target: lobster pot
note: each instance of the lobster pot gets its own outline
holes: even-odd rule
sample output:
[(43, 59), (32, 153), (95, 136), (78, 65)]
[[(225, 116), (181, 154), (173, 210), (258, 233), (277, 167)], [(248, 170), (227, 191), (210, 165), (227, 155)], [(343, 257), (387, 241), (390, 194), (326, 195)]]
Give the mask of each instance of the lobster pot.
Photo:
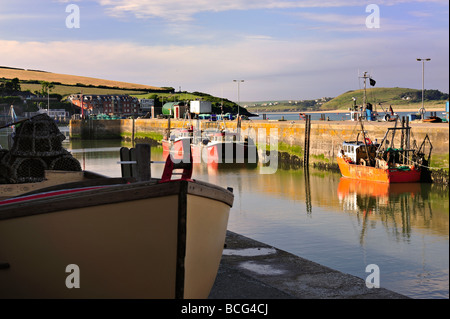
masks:
[(13, 139), (14, 143), (9, 151), (0, 152), (0, 181), (6, 181), (6, 183), (21, 183), (38, 182), (44, 180), (45, 176), (45, 170), (81, 171), (81, 165), (67, 150), (62, 147), (62, 142), (65, 138), (54, 121), (46, 114), (40, 114), (16, 126), (16, 131)]
[(78, 160), (73, 157), (69, 154), (67, 155), (63, 155), (53, 158), (51, 158), (47, 161), (49, 170), (56, 170), (75, 171), (81, 171), (81, 166)]
[(41, 138), (36, 138), (28, 136), (25, 136), (18, 139), (14, 142), (14, 146), (12, 150), (13, 154), (17, 156), (33, 156), (31, 155), (40, 156), (44, 156), (53, 155), (61, 153), (61, 143), (62, 139), (58, 136)]
[(30, 182), (34, 182), (43, 181), (47, 167), (46, 163), (40, 158), (16, 158), (11, 166), (10, 175), (11, 173), (11, 179), (19, 183)]
[(40, 114), (23, 123), (17, 127), (14, 137), (14, 143), (10, 151), (11, 155), (25, 157), (30, 156), (34, 157), (39, 156), (53, 156), (65, 154), (66, 150), (62, 146), (62, 141), (66, 138), (59, 130), (54, 121), (45, 114)]

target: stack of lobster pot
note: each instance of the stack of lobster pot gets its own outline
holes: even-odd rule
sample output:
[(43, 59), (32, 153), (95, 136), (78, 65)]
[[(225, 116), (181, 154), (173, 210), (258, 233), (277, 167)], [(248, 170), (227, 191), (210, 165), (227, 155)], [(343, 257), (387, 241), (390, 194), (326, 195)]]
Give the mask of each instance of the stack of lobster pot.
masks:
[(13, 144), (10, 150), (2, 152), (0, 162), (0, 171), (1, 179), (8, 183), (19, 183), (38, 182), (43, 180), (45, 176), (45, 170), (81, 171), (81, 166), (78, 160), (73, 157), (67, 150), (62, 147), (62, 141), (66, 138), (60, 131), (53, 119), (46, 114), (39, 114), (17, 125), (13, 138)]

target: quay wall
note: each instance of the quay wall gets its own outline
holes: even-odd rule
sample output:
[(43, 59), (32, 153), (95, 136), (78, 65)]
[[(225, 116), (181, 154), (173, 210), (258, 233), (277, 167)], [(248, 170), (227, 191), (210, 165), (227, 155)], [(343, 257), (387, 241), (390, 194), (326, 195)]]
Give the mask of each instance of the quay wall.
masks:
[[(70, 125), (70, 139), (93, 139), (146, 138), (161, 139), (168, 129), (168, 121), (160, 119), (124, 119), (120, 120), (71, 120)], [(312, 121), (310, 132), (310, 160), (314, 162), (314, 157), (333, 162), (343, 140), (354, 140), (360, 129), (359, 123), (350, 121)], [(270, 145), (270, 136), (277, 135), (280, 150), (294, 149), (298, 156), (303, 156), (303, 149), (305, 141), (305, 121), (281, 121), (259, 120), (257, 121), (242, 121), (241, 129), (243, 133), (254, 132), (264, 132), (267, 137), (266, 143)], [(419, 123), (411, 122), (411, 136), (419, 145), (427, 133), (433, 146), (432, 155), (439, 154), (444, 155), (449, 153), (449, 123)], [(382, 140), (388, 127), (394, 127), (394, 123), (388, 122), (364, 122), (365, 130), (372, 140)], [(201, 129), (214, 128), (220, 125), (232, 129), (236, 129), (236, 121), (215, 122), (201, 121)], [(187, 122), (180, 120), (171, 120), (171, 129), (186, 126)]]

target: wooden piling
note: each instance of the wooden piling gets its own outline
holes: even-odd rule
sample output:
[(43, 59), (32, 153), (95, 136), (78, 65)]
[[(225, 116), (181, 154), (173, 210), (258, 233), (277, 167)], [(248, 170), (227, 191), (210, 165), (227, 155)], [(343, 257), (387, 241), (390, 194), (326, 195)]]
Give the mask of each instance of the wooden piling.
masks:
[(150, 180), (151, 176), (150, 164), (151, 154), (151, 149), (150, 144), (137, 144), (135, 149), (135, 153), (137, 165), (136, 169), (137, 167), (136, 177), (138, 181), (143, 181)]
[(135, 138), (135, 120), (133, 117), (132, 122), (132, 145), (134, 148)]
[(121, 173), (122, 177), (132, 177), (132, 171), (130, 151), (127, 147), (121, 147), (120, 151), (120, 155)]
[(306, 115), (305, 118), (305, 135), (304, 150), (304, 154), (303, 163), (305, 168), (308, 168), (309, 166), (309, 162), (310, 142), (310, 137), (311, 119), (311, 115)]
[(151, 156), (151, 148), (149, 144), (137, 144), (135, 148), (127, 149), (129, 148), (123, 147), (120, 150), (120, 155), (121, 171), (122, 177), (134, 177), (138, 181), (143, 181), (150, 180), (151, 176), (150, 160)]

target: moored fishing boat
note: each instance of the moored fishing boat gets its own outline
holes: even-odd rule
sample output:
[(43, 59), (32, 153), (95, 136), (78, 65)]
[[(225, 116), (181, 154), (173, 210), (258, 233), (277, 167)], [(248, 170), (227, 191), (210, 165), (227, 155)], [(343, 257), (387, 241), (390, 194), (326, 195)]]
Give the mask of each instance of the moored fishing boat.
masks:
[(256, 166), (258, 161), (258, 155), (257, 148), (253, 140), (250, 136), (244, 137), (241, 131), (241, 121), (238, 117), (235, 131), (227, 129), (225, 124), (222, 125), (222, 128), (218, 128), (202, 132), (201, 137), (195, 136), (194, 137), (191, 147), (194, 163), (199, 163), (203, 162), (215, 167), (226, 166), (230, 166), (232, 167), (240, 164), (244, 164), (248, 167)]
[(171, 180), (172, 170), (177, 168), (168, 157), (162, 178), (130, 183), (82, 187), (82, 183), (75, 188), (70, 184), (61, 184), (49, 191), (44, 189), (36, 193), (0, 201), (0, 298), (207, 298), (216, 276), (222, 253), (230, 208), (233, 203), (233, 193), (218, 186), (190, 179), (191, 169), (185, 168), (182, 180)]
[(164, 160), (170, 154), (176, 159), (182, 159), (184, 154), (185, 150), (189, 148), (191, 144), (193, 136), (193, 128), (186, 129), (182, 128), (184, 129), (179, 129), (173, 130), (168, 138), (164, 137), (162, 141), (163, 153)]
[(182, 160), (185, 162), (192, 160), (194, 164), (204, 163), (214, 168), (225, 167), (234, 167), (240, 164), (244, 164), (248, 167), (257, 165), (257, 149), (252, 139), (248, 137), (243, 140), (240, 129), (240, 121), (237, 122), (237, 129), (234, 131), (227, 129), (225, 123), (220, 127), (211, 129), (201, 130), (199, 120), (194, 131), (192, 124), (189, 129), (185, 128), (170, 130), (170, 136), (165, 136), (162, 141), (163, 149), (163, 158), (166, 159), (170, 153), (173, 161), (178, 161)]
[(168, 124), (167, 128), (166, 133), (161, 141), (163, 149), (163, 159), (165, 160), (170, 153), (173, 159), (181, 160), (182, 159), (188, 159), (190, 156), (190, 146), (192, 142), (193, 138), (194, 130), (191, 121), (190, 113), (186, 111), (181, 128), (171, 129), (171, 116), (168, 117)]
[[(408, 126), (389, 128), (381, 143), (374, 142), (370, 138), (366, 136), (362, 122), (360, 121), (361, 126), (362, 140), (359, 140), (360, 133), (359, 132), (355, 141), (344, 141), (337, 156), (337, 160), (342, 176), (350, 178), (380, 182), (389, 183), (407, 183), (425, 181), (429, 176), (428, 165), (431, 154), (432, 147), (427, 134), (420, 147), (410, 148), (410, 127)], [(395, 133), (401, 129), (401, 135), (397, 134), (397, 138), (401, 137), (399, 142), (395, 140)], [(426, 160), (425, 148), (429, 148), (429, 154)], [(399, 148), (393, 147), (396, 142), (401, 144)]]
[(256, 159), (257, 153), (255, 144), (248, 140), (240, 141), (238, 132), (220, 131), (204, 132), (203, 137), (201, 141), (192, 145), (192, 149), (194, 162), (198, 162), (203, 161), (209, 164), (214, 163), (244, 163), (250, 159), (256, 163)]

